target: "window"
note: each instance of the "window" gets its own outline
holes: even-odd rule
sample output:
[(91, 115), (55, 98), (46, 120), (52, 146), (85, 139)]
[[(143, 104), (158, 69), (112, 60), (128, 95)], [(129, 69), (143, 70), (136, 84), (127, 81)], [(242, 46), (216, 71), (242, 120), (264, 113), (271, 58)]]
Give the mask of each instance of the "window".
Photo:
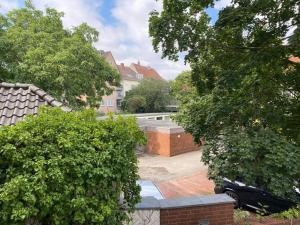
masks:
[(116, 103), (117, 101), (116, 105), (117, 104), (118, 107), (121, 107), (122, 103), (122, 100), (121, 99), (117, 99)]
[(109, 107), (113, 106), (113, 100), (109, 99), (107, 100), (102, 100), (100, 105), (103, 106), (111, 106)]
[(118, 90), (117, 92), (117, 96), (120, 97), (122, 97), (122, 90)]
[(113, 102), (110, 98), (108, 101), (107, 99), (107, 106), (113, 106)]
[(140, 80), (143, 79), (143, 74), (137, 74), (137, 78)]

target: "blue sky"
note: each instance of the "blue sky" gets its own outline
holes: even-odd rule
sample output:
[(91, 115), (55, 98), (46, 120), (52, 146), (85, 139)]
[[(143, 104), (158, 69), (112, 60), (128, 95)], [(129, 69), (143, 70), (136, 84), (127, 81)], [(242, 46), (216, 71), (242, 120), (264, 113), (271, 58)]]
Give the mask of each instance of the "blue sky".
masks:
[[(116, 5), (116, 1), (114, 0), (107, 0), (102, 3), (102, 6), (99, 12), (102, 16), (104, 18), (104, 22), (109, 25), (116, 25), (118, 22), (114, 17), (111, 12), (111, 11), (114, 7)], [(205, 11), (210, 15), (210, 16), (212, 20), (212, 23), (215, 23), (218, 17), (218, 14), (219, 10), (212, 8), (210, 8)]]
[[(47, 5), (65, 13), (63, 20), (65, 27), (70, 28), (78, 25), (83, 22), (87, 22), (91, 26), (97, 29), (100, 33), (99, 42), (95, 43), (95, 48), (112, 51), (117, 63), (122, 63), (129, 64), (133, 62), (141, 61), (141, 63), (154, 68), (166, 79), (174, 79), (179, 73), (189, 68), (182, 61), (174, 62), (164, 59), (162, 60), (159, 54), (154, 53), (148, 33), (148, 15), (153, 10), (161, 10), (162, 6), (162, 0), (157, 1), (155, 0), (33, 0), (33, 4), (40, 9), (44, 9)], [(4, 13), (13, 8), (22, 7), (24, 4), (24, 0), (0, 0), (1, 7), (0, 12)], [(207, 12), (212, 18), (212, 22), (216, 21), (218, 14), (218, 10), (229, 4), (231, 0), (218, 0), (214, 9), (208, 9)]]

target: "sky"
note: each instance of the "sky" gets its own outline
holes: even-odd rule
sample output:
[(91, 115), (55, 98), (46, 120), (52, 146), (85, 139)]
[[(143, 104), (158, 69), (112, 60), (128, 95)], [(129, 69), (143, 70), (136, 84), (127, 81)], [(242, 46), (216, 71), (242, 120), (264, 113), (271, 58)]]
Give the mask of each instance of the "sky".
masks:
[[(162, 0), (72, 0), (33, 0), (33, 4), (39, 9), (43, 10), (46, 6), (54, 8), (65, 13), (63, 20), (65, 28), (71, 28), (85, 22), (99, 31), (99, 41), (95, 44), (95, 48), (107, 51), (111, 51), (116, 59), (117, 63), (124, 63), (128, 65), (131, 63), (140, 61), (143, 65), (154, 67), (163, 77), (168, 80), (174, 79), (181, 72), (190, 68), (185, 64), (182, 58), (177, 62), (170, 61), (166, 59), (161, 59), (161, 54), (154, 52), (148, 32), (148, 23), (149, 13), (153, 10), (161, 11), (162, 7)], [(0, 13), (5, 13), (11, 9), (24, 6), (24, 0), (0, 0)], [(214, 9), (208, 9), (207, 12), (211, 17), (213, 22), (217, 20), (219, 10), (231, 3), (231, 0), (217, 0)]]

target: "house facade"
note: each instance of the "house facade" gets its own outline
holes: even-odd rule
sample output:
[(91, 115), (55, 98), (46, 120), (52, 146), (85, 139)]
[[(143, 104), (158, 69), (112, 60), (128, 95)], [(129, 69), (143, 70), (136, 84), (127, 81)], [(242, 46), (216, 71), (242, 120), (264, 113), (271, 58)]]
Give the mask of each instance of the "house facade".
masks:
[(112, 52), (100, 51), (100, 53), (110, 65), (118, 71), (121, 79), (119, 87), (114, 87), (114, 90), (112, 94), (107, 96), (102, 96), (102, 100), (99, 107), (99, 111), (105, 113), (111, 112), (116, 113), (120, 111), (122, 102), (127, 92), (131, 90), (135, 87), (138, 86), (141, 81), (146, 78), (150, 78), (154, 79), (163, 80), (163, 78), (158, 74), (156, 70), (150, 67), (144, 66), (138, 62), (137, 64), (133, 63), (129, 66), (127, 66), (123, 63), (117, 64), (113, 56)]

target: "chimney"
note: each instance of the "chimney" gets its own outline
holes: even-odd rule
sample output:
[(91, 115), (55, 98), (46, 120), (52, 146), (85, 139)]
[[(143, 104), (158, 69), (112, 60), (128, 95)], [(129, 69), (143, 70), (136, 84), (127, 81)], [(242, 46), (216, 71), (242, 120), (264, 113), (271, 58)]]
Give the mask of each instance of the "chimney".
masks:
[(140, 61), (138, 59), (138, 65), (140, 65)]
[(120, 64), (122, 69), (126, 68), (125, 67), (124, 63), (122, 63)]

